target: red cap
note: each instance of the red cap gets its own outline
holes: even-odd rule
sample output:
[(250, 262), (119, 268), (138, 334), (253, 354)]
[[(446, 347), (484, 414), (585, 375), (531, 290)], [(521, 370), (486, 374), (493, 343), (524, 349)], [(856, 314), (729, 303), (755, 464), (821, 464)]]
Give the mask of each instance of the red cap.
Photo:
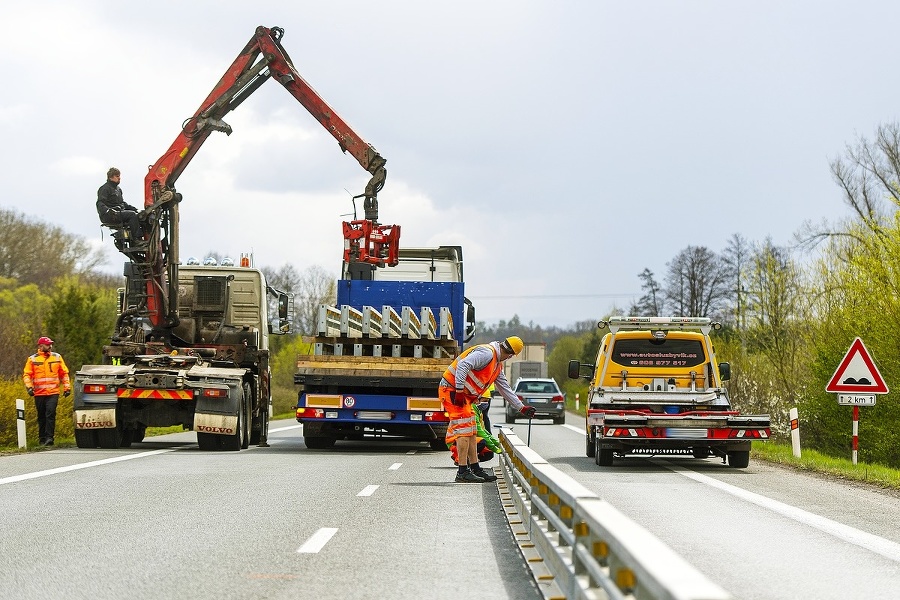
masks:
[(51, 345), (54, 343), (53, 340), (48, 337), (44, 336), (39, 338), (37, 343), (39, 344), (37, 345)]

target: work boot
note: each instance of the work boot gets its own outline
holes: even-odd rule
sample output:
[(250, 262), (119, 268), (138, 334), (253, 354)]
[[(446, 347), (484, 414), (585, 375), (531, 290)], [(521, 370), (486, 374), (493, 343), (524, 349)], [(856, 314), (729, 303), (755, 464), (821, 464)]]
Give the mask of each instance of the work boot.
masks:
[(486, 482), (490, 482), (497, 481), (498, 477), (491, 472), (483, 469), (479, 469), (472, 471), (476, 476), (482, 478)]
[(455, 480), (455, 482), (462, 483), (484, 483), (485, 479), (476, 475), (470, 470), (467, 469), (461, 473), (457, 473)]

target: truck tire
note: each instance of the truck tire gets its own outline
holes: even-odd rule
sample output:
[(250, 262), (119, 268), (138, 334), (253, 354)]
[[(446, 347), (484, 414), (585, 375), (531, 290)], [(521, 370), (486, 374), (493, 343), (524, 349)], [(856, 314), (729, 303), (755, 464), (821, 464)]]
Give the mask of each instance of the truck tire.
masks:
[(709, 448), (705, 447), (693, 447), (692, 450), (692, 454), (694, 458), (700, 459), (704, 459), (709, 457), (710, 453)]
[(448, 447), (445, 439), (441, 438), (437, 438), (435, 439), (429, 440), (429, 444), (432, 450), (441, 451), (447, 451)]
[(245, 449), (249, 448), (250, 442), (250, 429), (252, 412), (251, 407), (252, 390), (249, 383), (245, 382), (243, 386), (243, 410), (245, 417), (243, 421), (243, 426), (241, 432), (242, 438), (241, 449)]
[(596, 451), (596, 438), (588, 434), (586, 437), (586, 447), (585, 451), (587, 457), (591, 458), (595, 457)]
[(78, 448), (95, 448), (99, 446), (99, 443), (96, 430), (74, 430), (76, 444)]
[(336, 442), (336, 438), (324, 436), (308, 436), (304, 435), (304, 444), (309, 449), (328, 449), (333, 448)]
[(749, 464), (750, 456), (749, 450), (745, 451), (731, 451), (727, 452), (728, 465), (735, 468), (747, 468)]
[(611, 449), (606, 449), (602, 448), (596, 443), (595, 463), (599, 466), (609, 467), (613, 465), (614, 455), (614, 451)]
[(132, 430), (132, 443), (138, 443), (142, 442), (146, 434), (146, 426), (139, 426)]

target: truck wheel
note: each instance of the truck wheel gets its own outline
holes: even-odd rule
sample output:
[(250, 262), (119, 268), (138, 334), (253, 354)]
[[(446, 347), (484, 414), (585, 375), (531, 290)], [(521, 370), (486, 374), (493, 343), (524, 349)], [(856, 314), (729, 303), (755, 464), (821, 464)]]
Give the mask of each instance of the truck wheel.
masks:
[(146, 434), (146, 426), (139, 426), (132, 430), (132, 443), (138, 443), (142, 442)]
[(597, 439), (588, 434), (586, 436), (586, 448), (585, 452), (587, 457), (592, 458), (595, 456), (596, 452), (595, 443)]
[(99, 446), (99, 444), (96, 430), (74, 430), (76, 444), (78, 448), (95, 448)]
[(432, 450), (441, 451), (447, 451), (448, 449), (445, 439), (441, 438), (437, 438), (435, 439), (429, 440), (429, 444)]
[(316, 437), (304, 436), (304, 440), (305, 446), (309, 449), (329, 449), (334, 447), (336, 440), (334, 437)]
[(222, 436), (212, 434), (197, 432), (197, 438), (198, 446), (201, 451), (217, 451), (221, 449), (220, 441)]
[(614, 455), (613, 450), (601, 448), (599, 445), (596, 445), (595, 462), (598, 466), (602, 466), (607, 467), (613, 465)]
[(709, 454), (709, 448), (705, 447), (696, 447), (692, 449), (692, 453), (693, 457), (699, 459), (703, 459), (708, 458)]
[(744, 468), (748, 467), (750, 458), (750, 452), (749, 451), (735, 451), (727, 452), (728, 465), (735, 468)]
[(243, 386), (243, 410), (245, 417), (241, 431), (241, 449), (247, 449), (250, 444), (250, 424), (252, 412), (251, 409), (251, 395), (252, 391), (249, 383), (245, 382)]

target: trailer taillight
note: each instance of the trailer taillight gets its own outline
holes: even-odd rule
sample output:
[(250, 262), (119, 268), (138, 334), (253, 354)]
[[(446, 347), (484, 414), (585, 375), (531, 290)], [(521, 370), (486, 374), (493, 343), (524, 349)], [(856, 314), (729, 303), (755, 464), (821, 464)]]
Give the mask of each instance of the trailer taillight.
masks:
[(441, 411), (439, 412), (426, 412), (424, 420), (428, 422), (449, 422), (449, 415), (445, 412)]
[(226, 398), (228, 395), (228, 389), (210, 388), (204, 388), (202, 394), (204, 397), (221, 398)]
[(83, 389), (85, 394), (98, 394), (107, 393), (111, 391), (109, 387), (105, 384), (85, 384)]
[(745, 439), (768, 439), (770, 434), (769, 429), (733, 429), (729, 435), (730, 438)]
[(325, 414), (323, 409), (308, 408), (302, 407), (298, 407), (296, 411), (296, 419), (307, 418), (317, 418), (319, 419), (324, 418)]

